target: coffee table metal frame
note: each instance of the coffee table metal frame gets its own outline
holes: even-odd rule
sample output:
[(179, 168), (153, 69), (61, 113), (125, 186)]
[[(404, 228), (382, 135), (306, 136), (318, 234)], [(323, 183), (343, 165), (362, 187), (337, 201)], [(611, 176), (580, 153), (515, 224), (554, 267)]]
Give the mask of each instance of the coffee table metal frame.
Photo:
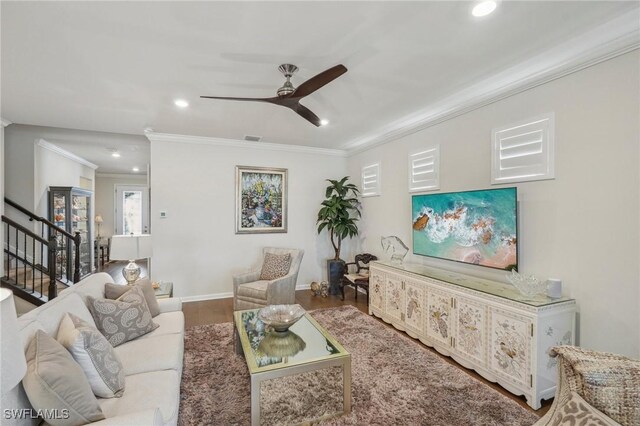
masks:
[[(235, 311), (234, 316), (234, 344), (237, 355), (244, 354), (250, 372), (251, 382), (251, 425), (256, 426), (260, 425), (260, 392), (261, 382), (277, 378), (338, 366), (342, 368), (343, 382), (343, 414), (351, 413), (351, 355), (321, 326), (307, 313), (305, 317), (318, 331), (338, 349), (338, 353), (305, 361), (298, 364), (289, 365), (280, 363), (262, 367), (258, 367), (242, 320), (242, 313), (247, 311)], [(323, 419), (335, 416), (335, 414), (322, 417)], [(304, 420), (308, 422), (312, 420)]]

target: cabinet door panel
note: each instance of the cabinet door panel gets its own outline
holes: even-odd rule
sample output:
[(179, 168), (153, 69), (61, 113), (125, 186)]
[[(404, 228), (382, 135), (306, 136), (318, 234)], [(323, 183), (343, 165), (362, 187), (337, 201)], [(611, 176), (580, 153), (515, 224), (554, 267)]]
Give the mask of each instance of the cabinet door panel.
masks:
[(385, 278), (385, 313), (394, 319), (401, 321), (403, 320), (404, 302), (404, 293), (402, 281), (400, 277), (388, 274)]
[(405, 297), (406, 299), (404, 321), (406, 326), (418, 332), (422, 332), (424, 321), (425, 288), (422, 284), (410, 281), (405, 281)]
[(435, 289), (429, 288), (427, 291), (427, 318), (426, 325), (428, 337), (439, 342), (447, 345), (451, 345), (451, 327), (453, 323), (452, 319), (453, 311), (451, 305), (451, 296), (448, 294)]
[(530, 375), (531, 371), (531, 328), (532, 322), (530, 318), (490, 306), (490, 354), (489, 367), (501, 377), (519, 386), (531, 387)]
[(376, 270), (372, 270), (370, 278), (370, 287), (369, 291), (370, 295), (370, 300), (369, 301), (370, 305), (380, 311), (384, 311), (385, 289), (384, 281), (384, 276), (381, 272)]
[(486, 304), (462, 297), (456, 297), (455, 301), (457, 310), (456, 317), (457, 318), (455, 340), (456, 351), (465, 358), (469, 359), (473, 362), (484, 366), (486, 363), (486, 322), (487, 317)]

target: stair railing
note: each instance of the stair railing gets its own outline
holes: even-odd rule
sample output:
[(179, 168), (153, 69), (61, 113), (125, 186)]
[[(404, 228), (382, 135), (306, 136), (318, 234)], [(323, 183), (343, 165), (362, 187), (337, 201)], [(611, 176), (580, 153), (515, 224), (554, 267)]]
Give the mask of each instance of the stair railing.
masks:
[[(81, 236), (80, 232), (71, 233), (57, 226), (52, 222), (45, 218), (38, 216), (19, 204), (5, 197), (4, 201), (8, 205), (14, 208), (28, 217), (30, 221), (40, 222), (40, 238), (48, 241), (48, 251), (51, 252), (52, 248), (51, 242), (55, 240), (56, 244), (53, 249), (53, 254), (48, 254), (48, 264), (54, 267), (47, 266), (47, 269), (53, 269), (57, 278), (61, 279), (66, 278), (67, 280), (72, 279), (73, 283), (80, 281), (80, 250)], [(69, 264), (68, 259), (64, 256), (65, 250), (59, 251), (55, 250), (59, 246), (63, 248), (67, 247), (73, 245), (73, 276), (69, 277)], [(40, 259), (44, 259), (44, 253), (41, 253)], [(61, 253), (59, 262), (57, 258), (58, 253)]]
[[(48, 240), (41, 237), (22, 225), (3, 215), (1, 220), (6, 226), (6, 245), (3, 252), (6, 254), (5, 273), (3, 280), (12, 285), (13, 289), (18, 290), (18, 295), (35, 304), (41, 304), (45, 295), (44, 282), (44, 274), (48, 275), (48, 283), (46, 295), (49, 301), (57, 296), (56, 268), (55, 267), (57, 242), (54, 234)], [(46, 253), (48, 265), (53, 267), (44, 268), (42, 264)]]

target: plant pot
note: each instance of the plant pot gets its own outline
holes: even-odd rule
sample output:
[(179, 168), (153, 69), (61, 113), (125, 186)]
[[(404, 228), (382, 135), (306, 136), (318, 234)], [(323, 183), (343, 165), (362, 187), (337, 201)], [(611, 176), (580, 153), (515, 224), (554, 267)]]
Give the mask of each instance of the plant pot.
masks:
[(327, 262), (327, 267), (329, 286), (329, 294), (335, 295), (340, 293), (340, 282), (344, 274), (345, 264), (344, 260), (338, 259), (328, 259)]

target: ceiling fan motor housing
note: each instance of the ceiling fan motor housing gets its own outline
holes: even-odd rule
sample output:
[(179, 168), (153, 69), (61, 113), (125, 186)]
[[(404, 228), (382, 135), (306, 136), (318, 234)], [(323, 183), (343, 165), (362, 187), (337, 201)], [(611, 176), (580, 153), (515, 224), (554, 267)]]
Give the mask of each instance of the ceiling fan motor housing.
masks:
[(277, 91), (277, 96), (282, 97), (287, 96), (295, 91), (295, 88), (290, 81), (290, 77), (298, 70), (298, 67), (292, 64), (283, 64), (278, 67), (279, 71), (283, 73), (287, 80)]

